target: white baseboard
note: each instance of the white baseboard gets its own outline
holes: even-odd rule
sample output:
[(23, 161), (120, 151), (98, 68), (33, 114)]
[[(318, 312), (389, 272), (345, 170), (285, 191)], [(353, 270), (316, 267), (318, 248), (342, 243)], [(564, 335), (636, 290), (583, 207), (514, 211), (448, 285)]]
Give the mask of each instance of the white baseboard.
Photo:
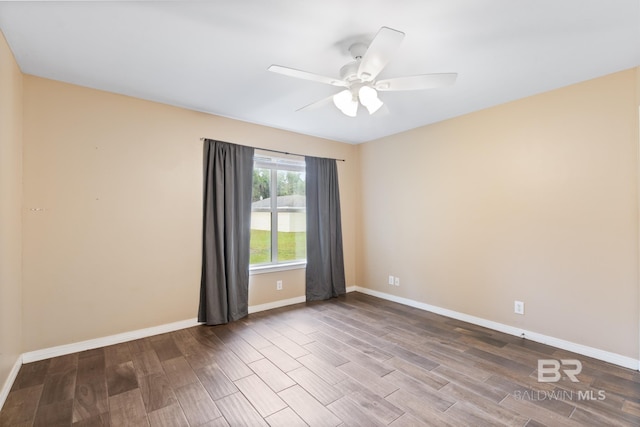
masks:
[(22, 363), (28, 363), (78, 352), (116, 344), (182, 329), (198, 325), (197, 319), (194, 318), (153, 327), (142, 329), (132, 331), (95, 339), (38, 350), (24, 353), (22, 356)]
[[(474, 324), (519, 337), (524, 333), (527, 339), (560, 348), (634, 370), (638, 370), (640, 366), (640, 360), (635, 359), (610, 352), (533, 332), (435, 306), (409, 299), (357, 286), (351, 286), (346, 289), (348, 293), (356, 291), (384, 299)], [(6, 399), (20, 368), (23, 363), (29, 363), (50, 358), (148, 337), (191, 327), (199, 324), (195, 318), (186, 320), (85, 341), (23, 353), (18, 359), (14, 365), (0, 392), (0, 409)], [(305, 296), (297, 297), (249, 307), (249, 314), (305, 302)]]
[(380, 298), (438, 314), (484, 327), (511, 335), (520, 337), (524, 335), (526, 339), (555, 347), (624, 367), (635, 370), (640, 370), (640, 361), (630, 357), (580, 344), (511, 326), (470, 315), (404, 298), (362, 287), (356, 287), (356, 291)]
[(9, 374), (0, 390), (0, 410), (1, 410), (6, 400), (16, 378), (21, 366), (23, 362), (22, 359), (22, 355), (19, 355), (13, 366), (9, 373)]
[(298, 296), (300, 297), (289, 298), (291, 299), (280, 300), (268, 303), (250, 306), (249, 306), (248, 310), (249, 314), (255, 313), (272, 309), (300, 303), (304, 303), (306, 300), (306, 296)]
[[(21, 363), (29, 363), (46, 359), (116, 344), (142, 338), (187, 328), (200, 324), (195, 318), (143, 329), (123, 333), (100, 338), (93, 339), (24, 353), (21, 359)], [(305, 296), (300, 296), (292, 298), (264, 304), (249, 306), (248, 310), (249, 314), (286, 306), (306, 302)], [(356, 291), (356, 286), (347, 288), (347, 292)]]
[[(290, 305), (302, 303), (306, 302), (306, 296), (298, 296), (300, 297), (289, 298), (291, 299), (280, 300), (268, 303), (253, 306), (249, 306), (249, 314), (255, 313), (272, 309), (284, 307)], [(347, 293), (356, 291), (358, 286), (351, 286), (345, 288)]]

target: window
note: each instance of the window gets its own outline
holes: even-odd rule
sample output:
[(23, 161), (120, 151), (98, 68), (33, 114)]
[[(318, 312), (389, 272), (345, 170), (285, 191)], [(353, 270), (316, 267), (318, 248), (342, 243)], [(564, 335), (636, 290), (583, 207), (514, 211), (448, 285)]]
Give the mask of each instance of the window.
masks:
[(305, 162), (257, 156), (254, 159), (251, 225), (250, 262), (252, 267), (304, 262), (306, 258), (306, 207), (305, 184)]

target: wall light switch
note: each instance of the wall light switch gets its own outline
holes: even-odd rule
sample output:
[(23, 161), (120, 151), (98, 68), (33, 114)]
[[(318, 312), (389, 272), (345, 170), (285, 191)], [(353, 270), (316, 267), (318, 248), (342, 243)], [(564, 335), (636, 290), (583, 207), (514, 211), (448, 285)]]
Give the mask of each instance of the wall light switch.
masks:
[(394, 285), (394, 276), (390, 275), (389, 274), (388, 283), (390, 285)]

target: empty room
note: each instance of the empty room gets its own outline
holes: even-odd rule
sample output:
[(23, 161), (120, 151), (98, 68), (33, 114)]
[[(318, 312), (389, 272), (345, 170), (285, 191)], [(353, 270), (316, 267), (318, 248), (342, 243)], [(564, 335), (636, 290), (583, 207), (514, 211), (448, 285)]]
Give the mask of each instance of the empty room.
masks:
[(427, 0), (229, 1), (0, 1), (0, 426), (640, 426), (640, 2), (636, 0)]

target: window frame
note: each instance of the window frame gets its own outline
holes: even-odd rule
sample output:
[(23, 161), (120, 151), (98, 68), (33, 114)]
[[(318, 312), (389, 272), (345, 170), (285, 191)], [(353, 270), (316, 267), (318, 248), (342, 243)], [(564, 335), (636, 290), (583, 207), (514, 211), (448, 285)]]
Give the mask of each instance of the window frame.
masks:
[[(306, 258), (304, 259), (289, 261), (278, 261), (278, 182), (277, 177), (278, 171), (306, 172), (306, 166), (304, 161), (272, 156), (259, 155), (255, 154), (253, 168), (257, 168), (268, 169), (270, 173), (270, 189), (271, 237), (271, 262), (256, 264), (250, 264), (250, 275), (289, 270), (296, 269), (306, 268)], [(306, 213), (306, 202), (304, 212)], [(275, 256), (276, 261), (273, 260)]]

